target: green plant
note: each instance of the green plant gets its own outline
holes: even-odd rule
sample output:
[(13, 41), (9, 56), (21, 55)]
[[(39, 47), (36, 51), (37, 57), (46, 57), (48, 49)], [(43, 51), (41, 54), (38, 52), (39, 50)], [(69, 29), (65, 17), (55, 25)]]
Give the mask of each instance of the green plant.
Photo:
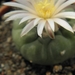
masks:
[[(13, 39), (17, 47), (21, 53), (25, 58), (31, 62), (40, 64), (49, 65), (63, 62), (64, 61), (69, 58), (75, 54), (75, 36), (74, 31), (75, 31), (72, 27), (73, 23), (71, 20), (68, 19), (75, 19), (75, 13), (74, 9), (70, 6), (71, 4), (75, 3), (75, 0), (30, 0), (15, 0), (15, 2), (11, 2), (3, 3), (5, 5), (16, 7), (21, 9), (22, 10), (17, 10), (9, 12), (4, 15), (4, 18), (9, 17), (5, 20), (8, 21), (14, 20), (16, 21), (13, 21), (13, 26), (12, 33)], [(66, 18), (68, 18), (67, 20), (66, 22)], [(21, 20), (16, 20), (18, 19), (20, 19)]]
[(57, 30), (59, 31), (55, 33), (55, 39), (52, 39), (48, 36), (43, 35), (43, 36), (41, 39), (37, 34), (36, 27), (32, 29), (32, 30), (22, 37), (20, 35), (22, 30), (26, 23), (27, 22), (25, 22), (20, 25), (18, 25), (19, 21), (20, 20), (17, 20), (13, 22), (12, 36), (15, 43), (18, 49), (25, 58), (26, 59), (30, 61), (31, 62), (39, 64), (48, 65), (59, 63), (63, 62), (64, 61), (69, 58), (75, 54), (75, 35), (72, 33), (62, 28), (59, 29), (61, 30)]

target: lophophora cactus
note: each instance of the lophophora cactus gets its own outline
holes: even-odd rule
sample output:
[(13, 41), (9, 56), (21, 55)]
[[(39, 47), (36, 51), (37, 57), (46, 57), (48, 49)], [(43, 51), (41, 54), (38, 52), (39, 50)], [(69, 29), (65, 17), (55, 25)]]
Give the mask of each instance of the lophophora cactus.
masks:
[(52, 39), (48, 36), (43, 35), (43, 37), (41, 38), (37, 35), (37, 31), (36, 27), (32, 29), (32, 30), (22, 37), (20, 36), (21, 32), (24, 27), (26, 23), (27, 22), (25, 22), (20, 25), (17, 24), (19, 24), (19, 20), (15, 20), (17, 21), (13, 21), (13, 26), (12, 33), (13, 39), (18, 49), (18, 51), (19, 49), (21, 53), (25, 58), (25, 59), (29, 60), (31, 62), (39, 64), (48, 65), (60, 63), (64, 61), (69, 58), (75, 54), (75, 35), (72, 33), (66, 30), (61, 27), (55, 34), (55, 39)]
[[(75, 0), (15, 0), (15, 2), (11, 2), (3, 3), (4, 5), (16, 7), (20, 9), (20, 10), (11, 11), (11, 12), (5, 14), (4, 17), (5, 18), (7, 18), (6, 21), (16, 20), (14, 21), (13, 22), (13, 26), (12, 33), (13, 39), (18, 49), (25, 58), (31, 62), (39, 64), (48, 65), (59, 63), (60, 63), (64, 61), (69, 58), (75, 54), (75, 36), (74, 31), (72, 27), (72, 24), (69, 24), (69, 22), (72, 23), (74, 23), (70, 19), (75, 19), (75, 12), (72, 6), (71, 6), (74, 2), (75, 4)], [(66, 21), (67, 18), (68, 22)]]

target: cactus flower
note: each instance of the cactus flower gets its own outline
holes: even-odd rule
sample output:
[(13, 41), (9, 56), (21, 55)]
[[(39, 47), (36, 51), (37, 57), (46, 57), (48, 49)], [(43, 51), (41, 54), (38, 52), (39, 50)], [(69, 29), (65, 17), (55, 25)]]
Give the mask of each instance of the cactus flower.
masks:
[(55, 30), (60, 28), (60, 26), (73, 33), (74, 32), (71, 26), (65, 19), (66, 18), (75, 19), (75, 12), (73, 11), (66, 11), (66, 9), (67, 9), (69, 5), (73, 4), (75, 1), (75, 0), (66, 0), (68, 1), (64, 0), (15, 0), (15, 2), (10, 2), (4, 3), (4, 5), (16, 7), (21, 9), (20, 10), (16, 10), (9, 12), (4, 15), (4, 17), (8, 17), (6, 20), (6, 21), (15, 20), (19, 18), (21, 19), (19, 23), (20, 24), (26, 21), (28, 21), (27, 24), (23, 29), (21, 33), (21, 36), (23, 36), (27, 34), (30, 30), (36, 26), (37, 26), (37, 32), (38, 36), (42, 37), (43, 30), (45, 29), (45, 30), (50, 37), (53, 38), (54, 38), (54, 32), (57, 31)]

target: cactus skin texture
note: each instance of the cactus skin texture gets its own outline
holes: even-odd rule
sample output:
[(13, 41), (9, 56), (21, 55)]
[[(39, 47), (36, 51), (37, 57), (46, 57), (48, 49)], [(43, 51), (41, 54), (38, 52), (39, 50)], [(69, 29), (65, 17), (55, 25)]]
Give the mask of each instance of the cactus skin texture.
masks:
[(17, 20), (13, 22), (12, 36), (14, 41), (14, 42), (18, 49), (25, 58), (26, 59), (30, 61), (32, 61), (32, 63), (40, 64), (45, 65), (51, 65), (63, 62), (64, 61), (71, 57), (75, 54), (75, 34), (72, 33), (64, 29), (60, 28), (60, 29), (59, 31), (55, 33), (55, 39), (51, 39), (48, 37), (44, 37), (40, 38), (37, 34), (36, 27), (34, 28), (24, 36), (22, 38), (20, 35), (22, 30), (26, 23), (22, 23), (21, 25), (17, 25), (19, 24), (19, 20)]

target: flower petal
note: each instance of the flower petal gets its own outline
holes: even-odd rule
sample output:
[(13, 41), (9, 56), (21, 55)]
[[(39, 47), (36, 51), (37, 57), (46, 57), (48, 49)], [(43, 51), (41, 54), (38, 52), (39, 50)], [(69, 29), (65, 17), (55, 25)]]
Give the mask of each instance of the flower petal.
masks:
[(34, 25), (38, 24), (38, 22), (42, 19), (40, 18), (36, 18), (34, 21)]
[(25, 5), (28, 1), (29, 0), (15, 0), (15, 1)]
[(20, 14), (22, 13), (18, 14), (16, 14), (11, 16), (4, 21), (7, 21), (16, 20), (16, 19), (25, 17), (27, 15), (24, 13)]
[(60, 4), (59, 9), (58, 7), (56, 11), (55, 14), (59, 12), (68, 6), (74, 3), (75, 3), (75, 0), (69, 0), (67, 1), (61, 5)]
[(53, 39), (55, 38), (54, 33), (51, 27), (48, 22), (46, 22), (45, 29), (49, 37)]
[(33, 23), (35, 21), (32, 21), (28, 23), (23, 29), (21, 33), (21, 37), (25, 35), (34, 27), (35, 27)]
[(55, 5), (56, 8), (58, 8), (62, 3), (66, 1), (67, 0), (57, 0), (57, 1)]
[(45, 20), (41, 20), (38, 25), (37, 28), (37, 32), (40, 37), (42, 37), (43, 28), (44, 28), (46, 21)]
[(74, 33), (72, 27), (64, 20), (57, 18), (53, 20), (55, 21), (55, 22), (67, 30), (73, 33)]
[(5, 18), (18, 13), (23, 13), (27, 11), (21, 10), (17, 10), (15, 11), (11, 11), (5, 14), (4, 15), (3, 17)]
[(47, 19), (48, 22), (50, 26), (54, 33), (55, 30), (55, 28), (54, 21), (52, 19)]
[(69, 16), (70, 18), (70, 16), (75, 18), (75, 12), (62, 12), (57, 14), (53, 17), (65, 18), (67, 18)]
[(64, 18), (66, 18), (75, 19), (75, 16), (64, 16)]
[(16, 7), (23, 9), (35, 14), (35, 11), (24, 5), (18, 3), (12, 2), (7, 2), (2, 4), (4, 4), (4, 5)]
[(19, 25), (20, 24), (23, 23), (25, 21), (30, 19), (37, 18), (37, 16), (33, 15), (29, 15), (25, 17), (20, 21)]
[(33, 9), (33, 7), (29, 0), (14, 0), (20, 3)]
[(56, 33), (59, 29), (59, 25), (57, 24), (55, 24), (55, 31)]

